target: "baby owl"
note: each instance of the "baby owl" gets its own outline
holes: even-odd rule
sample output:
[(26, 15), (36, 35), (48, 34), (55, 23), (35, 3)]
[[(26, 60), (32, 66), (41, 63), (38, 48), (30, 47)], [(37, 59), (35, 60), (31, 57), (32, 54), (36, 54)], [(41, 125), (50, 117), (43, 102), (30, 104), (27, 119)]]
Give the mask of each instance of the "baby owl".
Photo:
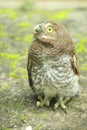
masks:
[(38, 100), (36, 103), (38, 107), (41, 107), (45, 105), (48, 106), (54, 97), (55, 99), (54, 109), (56, 109), (60, 106), (63, 110), (66, 110), (66, 103), (79, 92), (79, 73), (77, 63), (77, 59), (75, 49), (71, 38), (67, 30), (63, 25), (55, 23), (56, 22), (51, 21), (48, 21), (44, 22), (35, 26), (33, 36), (34, 34), (34, 39), (31, 46), (29, 50), (28, 57), (28, 62), (27, 67), (29, 80), (29, 84), (30, 86), (37, 96)]

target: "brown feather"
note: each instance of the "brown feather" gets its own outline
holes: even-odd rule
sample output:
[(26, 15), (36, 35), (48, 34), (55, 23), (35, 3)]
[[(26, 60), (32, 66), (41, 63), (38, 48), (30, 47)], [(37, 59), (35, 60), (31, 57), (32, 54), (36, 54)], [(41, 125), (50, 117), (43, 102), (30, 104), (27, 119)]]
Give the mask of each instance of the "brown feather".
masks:
[(75, 55), (73, 55), (71, 63), (72, 63), (72, 68), (77, 75), (81, 74), (79, 72), (77, 60), (77, 56)]
[(30, 58), (29, 59), (29, 55), (28, 53), (28, 58), (27, 67), (28, 75), (29, 85), (35, 93), (35, 90), (33, 86), (32, 75), (31, 71), (32, 69), (32, 62)]

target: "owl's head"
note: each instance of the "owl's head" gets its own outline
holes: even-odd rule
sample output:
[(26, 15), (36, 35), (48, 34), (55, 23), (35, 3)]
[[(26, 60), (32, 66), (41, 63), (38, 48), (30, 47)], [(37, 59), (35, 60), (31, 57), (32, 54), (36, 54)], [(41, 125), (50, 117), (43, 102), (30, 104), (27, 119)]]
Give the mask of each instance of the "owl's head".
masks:
[(34, 31), (34, 38), (40, 41), (41, 42), (53, 45), (54, 46), (63, 39), (65, 39), (65, 37), (68, 38), (69, 36), (69, 35), (66, 29), (63, 25), (58, 24), (52, 21), (47, 21), (45, 22), (44, 22), (35, 26)]

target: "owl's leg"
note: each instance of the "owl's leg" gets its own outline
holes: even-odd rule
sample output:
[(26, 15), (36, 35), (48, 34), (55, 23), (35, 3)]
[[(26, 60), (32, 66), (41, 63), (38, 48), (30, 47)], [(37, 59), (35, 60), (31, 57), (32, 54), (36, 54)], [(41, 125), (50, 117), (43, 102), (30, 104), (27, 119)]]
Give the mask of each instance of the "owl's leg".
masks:
[(54, 104), (54, 109), (56, 109), (60, 106), (63, 110), (66, 110), (67, 107), (65, 105), (66, 100), (65, 102), (63, 101), (64, 97), (65, 96), (59, 96), (59, 97), (55, 105)]
[(65, 111), (66, 111), (67, 107), (66, 108), (65, 104), (63, 100), (64, 98), (65, 97), (61, 96), (59, 98), (59, 103), (61, 108)]
[(59, 107), (60, 103), (59, 102), (59, 98), (55, 104), (54, 103), (54, 108), (55, 110)]
[(67, 108), (65, 104), (72, 98), (69, 97), (65, 97), (63, 101), (63, 99), (60, 99), (60, 105), (61, 107), (64, 111), (65, 112), (67, 113)]
[(43, 97), (40, 95), (37, 97), (39, 101), (36, 102), (36, 106), (38, 107), (42, 105), (41, 104), (43, 101)]
[(65, 97), (64, 101), (63, 101), (65, 105), (71, 98), (69, 97)]
[(63, 98), (65, 98), (63, 96), (59, 96), (56, 103), (55, 102), (54, 109), (57, 109), (60, 105), (62, 109), (66, 109), (66, 107), (63, 102)]
[(41, 103), (43, 101), (43, 97), (40, 95), (39, 94), (38, 99)]
[(46, 95), (45, 95), (44, 99), (42, 103), (44, 105), (49, 106), (50, 104), (51, 98)]
[(42, 96), (39, 95), (38, 97), (39, 101), (37, 101), (36, 105), (38, 106), (36, 107), (41, 107), (45, 105), (48, 106), (50, 105), (50, 100), (46, 95), (43, 100)]

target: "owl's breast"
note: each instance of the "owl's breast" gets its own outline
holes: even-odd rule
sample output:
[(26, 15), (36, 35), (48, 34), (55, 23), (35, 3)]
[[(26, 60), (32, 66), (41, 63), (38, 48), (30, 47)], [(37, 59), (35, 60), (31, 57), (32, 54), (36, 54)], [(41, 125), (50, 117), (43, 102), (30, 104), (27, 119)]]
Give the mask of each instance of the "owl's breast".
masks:
[(33, 84), (34, 86), (37, 91), (43, 91), (46, 87), (55, 88), (55, 90), (57, 89), (60, 93), (60, 91), (63, 92), (63, 90), (66, 91), (63, 89), (67, 89), (67, 86), (70, 86), (72, 81), (75, 76), (73, 69), (72, 71), (71, 62), (71, 57), (68, 55), (62, 55), (61, 57), (57, 57), (53, 60), (47, 57), (44, 57), (41, 63), (42, 64), (37, 64), (37, 65), (32, 67), (32, 76)]

